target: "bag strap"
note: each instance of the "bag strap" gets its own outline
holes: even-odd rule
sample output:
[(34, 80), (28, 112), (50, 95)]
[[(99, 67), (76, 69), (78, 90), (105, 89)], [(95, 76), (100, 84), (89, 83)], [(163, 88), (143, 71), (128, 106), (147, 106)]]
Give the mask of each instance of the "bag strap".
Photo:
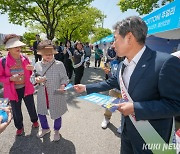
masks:
[(43, 74), (42, 76), (44, 76), (46, 73), (51, 67), (55, 62), (54, 60), (52, 64), (51, 62), (51, 64), (46, 70)]
[(3, 69), (5, 69), (6, 57), (3, 57), (2, 60), (2, 65)]

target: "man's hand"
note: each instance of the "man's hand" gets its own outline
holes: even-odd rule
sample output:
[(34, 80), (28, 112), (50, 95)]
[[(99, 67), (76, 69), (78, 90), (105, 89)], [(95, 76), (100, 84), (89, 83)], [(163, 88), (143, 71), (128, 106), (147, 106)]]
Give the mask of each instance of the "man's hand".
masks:
[(127, 116), (131, 114), (134, 114), (134, 104), (131, 102), (125, 102), (123, 103), (122, 103), (115, 105), (119, 107), (118, 108), (117, 110), (118, 110), (125, 116)]
[(74, 85), (74, 88), (77, 93), (81, 93), (85, 91), (86, 91), (86, 85), (80, 84), (76, 84), (78, 85)]

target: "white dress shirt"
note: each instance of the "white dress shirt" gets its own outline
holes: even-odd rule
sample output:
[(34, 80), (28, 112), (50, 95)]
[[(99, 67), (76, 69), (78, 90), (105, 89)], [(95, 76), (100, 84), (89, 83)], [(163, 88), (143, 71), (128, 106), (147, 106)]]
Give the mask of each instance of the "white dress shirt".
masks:
[(146, 48), (146, 46), (144, 46), (135, 56), (130, 62), (129, 62), (127, 58), (126, 57), (124, 61), (123, 62), (125, 66), (126, 64), (125, 70), (124, 68), (123, 76), (122, 76), (126, 89), (128, 89), (131, 76), (139, 60), (144, 52)]

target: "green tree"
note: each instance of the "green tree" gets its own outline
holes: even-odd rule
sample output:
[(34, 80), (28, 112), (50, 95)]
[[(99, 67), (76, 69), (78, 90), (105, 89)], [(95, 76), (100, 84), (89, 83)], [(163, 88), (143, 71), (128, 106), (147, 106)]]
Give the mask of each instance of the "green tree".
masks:
[(165, 5), (166, 3), (174, 1), (175, 0), (120, 0), (118, 4), (119, 5), (122, 12), (124, 12), (128, 10), (129, 9), (134, 9), (141, 15), (151, 13), (149, 12), (153, 11), (153, 9), (161, 7), (159, 6), (161, 5)]
[(101, 22), (102, 18), (106, 17), (102, 14), (102, 12), (95, 8), (87, 6), (82, 8), (76, 7), (78, 6), (72, 6), (69, 11), (66, 15), (65, 18), (61, 19), (60, 23), (57, 29), (56, 37), (58, 38), (62, 38), (62, 36), (64, 40), (79, 40), (83, 42), (84, 42), (88, 41), (88, 37), (92, 30), (98, 22)]
[(44, 29), (47, 35), (47, 38), (52, 40), (54, 38), (55, 32), (61, 18), (61, 16), (65, 16), (66, 12), (69, 7), (74, 6), (83, 7), (88, 5), (94, 0), (0, 0), (0, 13), (8, 13), (10, 23), (21, 25), (24, 24), (26, 27), (30, 22), (31, 24), (36, 23), (40, 23)]
[(35, 37), (36, 33), (29, 32), (25, 32), (23, 35), (23, 39), (25, 43), (29, 46), (32, 46), (32, 39), (34, 41), (37, 39)]
[(93, 43), (111, 34), (112, 34), (111, 30), (107, 28), (98, 27), (100, 28), (94, 28), (93, 33), (94, 36), (92, 38), (92, 43)]

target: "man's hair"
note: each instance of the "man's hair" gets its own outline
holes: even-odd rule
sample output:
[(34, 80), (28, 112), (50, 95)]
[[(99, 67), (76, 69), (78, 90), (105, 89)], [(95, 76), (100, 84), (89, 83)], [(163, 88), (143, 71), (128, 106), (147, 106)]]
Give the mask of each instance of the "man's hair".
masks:
[(124, 38), (130, 31), (136, 39), (139, 44), (145, 44), (146, 37), (147, 35), (147, 31), (148, 29), (146, 24), (140, 17), (136, 16), (131, 16), (121, 21), (116, 23), (113, 27), (114, 30), (119, 32), (119, 36), (120, 35)]

